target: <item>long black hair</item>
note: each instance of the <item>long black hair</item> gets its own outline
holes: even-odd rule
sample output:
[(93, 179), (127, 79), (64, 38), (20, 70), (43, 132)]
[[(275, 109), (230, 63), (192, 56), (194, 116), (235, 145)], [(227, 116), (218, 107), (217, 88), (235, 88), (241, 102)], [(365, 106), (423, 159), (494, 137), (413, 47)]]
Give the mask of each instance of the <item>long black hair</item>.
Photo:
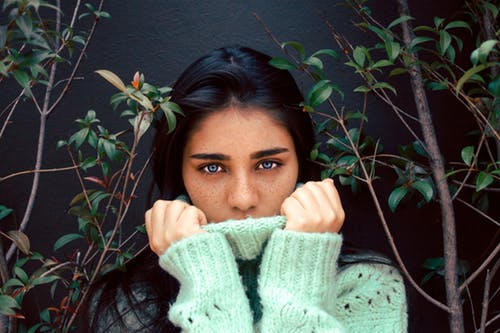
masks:
[[(299, 163), (299, 172), (298, 181), (318, 180), (320, 176), (320, 168), (308, 159), (315, 140), (312, 121), (309, 114), (300, 108), (303, 97), (292, 76), (288, 71), (277, 69), (269, 64), (270, 57), (252, 49), (244, 47), (225, 47), (213, 51), (197, 60), (184, 71), (174, 85), (171, 94), (171, 101), (179, 105), (184, 114), (178, 118), (175, 130), (170, 133), (165, 119), (161, 119), (156, 126), (156, 133), (153, 144), (153, 175), (155, 183), (162, 199), (171, 200), (185, 192), (182, 176), (182, 154), (187, 139), (201, 121), (211, 113), (232, 106), (244, 107), (249, 106), (261, 108), (288, 130), (293, 140)], [(179, 332), (166, 319), (169, 305), (177, 295), (179, 286), (176, 280), (158, 266), (156, 254), (148, 250), (131, 261), (127, 266), (126, 272), (115, 271), (101, 278), (93, 288), (89, 303), (87, 307), (89, 328), (91, 332), (117, 331), (124, 332)]]
[(242, 107), (243, 111), (245, 106), (260, 107), (288, 130), (292, 137), (299, 162), (299, 181), (315, 180), (319, 179), (319, 166), (309, 160), (309, 154), (315, 142), (314, 132), (310, 115), (299, 106), (304, 99), (289, 71), (277, 69), (269, 64), (271, 57), (249, 48), (241, 47), (227, 47), (216, 50), (197, 60), (184, 71), (173, 87), (171, 100), (179, 105), (185, 116), (179, 118), (176, 128), (170, 135), (164, 118), (159, 122), (153, 146), (156, 151), (153, 160), (154, 179), (163, 199), (172, 199), (185, 192), (181, 171), (182, 154), (187, 137), (205, 117), (213, 112), (232, 106)]

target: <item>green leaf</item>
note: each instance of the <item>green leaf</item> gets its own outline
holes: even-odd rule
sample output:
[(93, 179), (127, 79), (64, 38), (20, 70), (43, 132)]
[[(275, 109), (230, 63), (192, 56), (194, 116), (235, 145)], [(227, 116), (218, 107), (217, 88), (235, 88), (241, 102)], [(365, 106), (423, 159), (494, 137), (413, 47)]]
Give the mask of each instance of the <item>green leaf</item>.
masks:
[(373, 66), (370, 67), (374, 68), (378, 68), (383, 67), (390, 66), (394, 65), (392, 64), (394, 63), (386, 59), (385, 59), (377, 61)]
[(8, 295), (0, 295), (0, 313), (8, 316), (15, 315), (15, 311), (12, 309), (21, 309), (20, 305), (19, 305), (15, 299)]
[(442, 257), (437, 257), (435, 258), (427, 258), (422, 265), (422, 268), (426, 268), (424, 269), (435, 271), (440, 270), (444, 268), (444, 258)]
[(470, 26), (467, 22), (463, 21), (453, 21), (449, 23), (444, 27), (445, 30), (455, 28), (465, 28), (472, 32), (472, 30)]
[(14, 273), (19, 279), (21, 281), (26, 285), (28, 283), (29, 279), (28, 275), (26, 273), (21, 267), (15, 266), (13, 269)]
[(497, 77), (488, 84), (488, 89), (491, 93), (492, 95), (496, 97), (500, 97), (500, 73)]
[(1, 287), (5, 289), (3, 290), (13, 287), (23, 287), (25, 284), (23, 282), (16, 278), (12, 278), (10, 279)]
[(0, 220), (4, 218), (10, 214), (13, 210), (3, 205), (0, 205)]
[(408, 192), (407, 188), (403, 186), (402, 186), (395, 188), (391, 193), (388, 200), (388, 205), (392, 212), (394, 212), (397, 207), (402, 199), (403, 199)]
[(364, 67), (364, 64), (366, 59), (365, 48), (359, 47), (359, 46), (355, 48), (353, 52), (353, 56), (356, 63), (357, 64), (362, 68)]
[(394, 93), (396, 96), (397, 94), (397, 92), (395, 88), (391, 85), (385, 82), (378, 82), (371, 87), (374, 89), (388, 89)]
[(464, 148), (463, 148), (461, 152), (461, 157), (464, 162), (467, 166), (471, 166), (473, 157), (474, 157), (474, 146), (468, 146)]
[(19, 84), (22, 88), (27, 89), (27, 90), (30, 89), (30, 78), (26, 72), (19, 70), (14, 70), (13, 69), (12, 74), (15, 79)]
[(493, 183), (494, 179), (491, 175), (487, 173), (482, 171), (477, 175), (476, 182), (476, 192), (478, 192), (486, 188), (487, 187), (492, 183)]
[(463, 74), (463, 75), (458, 81), (455, 89), (456, 91), (456, 95), (462, 89), (463, 85), (475, 75), (488, 67), (488, 64), (482, 64), (478, 66), (475, 66), (471, 68)]
[(98, 71), (94, 71), (101, 76), (119, 90), (125, 93), (126, 93), (126, 87), (122, 80), (115, 74), (112, 72), (108, 70), (96, 70)]
[(450, 46), (452, 39), (449, 33), (444, 30), (441, 30), (440, 33), (440, 41), (439, 39), (440, 53), (443, 57), (447, 51), (448, 47)]
[(394, 61), (398, 56), (400, 52), (400, 44), (396, 42), (386, 40), (385, 45), (386, 52), (390, 61), (394, 62)]
[(28, 237), (22, 232), (18, 230), (12, 230), (7, 233), (12, 239), (20, 251), (26, 255), (29, 255), (30, 249), (30, 242)]
[(296, 68), (297, 67), (288, 60), (284, 58), (279, 57), (275, 57), (269, 61), (269, 64), (276, 68), (284, 70), (292, 70)]
[(368, 87), (363, 85), (361, 86), (359, 86), (354, 89), (353, 92), (359, 92), (366, 93), (372, 91), (370, 90), (373, 90)]
[(335, 59), (335, 60), (339, 60), (340, 58), (339, 54), (335, 51), (330, 49), (321, 49), (310, 55), (313, 57), (315, 57), (319, 55), (328, 55)]
[(403, 22), (410, 20), (414, 20), (414, 18), (410, 16), (406, 15), (403, 15), (393, 21), (388, 25), (387, 29), (391, 29), (393, 27), (402, 23)]
[(333, 90), (333, 88), (329, 80), (322, 80), (318, 82), (310, 89), (310, 90), (307, 97), (308, 105), (314, 107), (322, 103), (327, 100), (330, 96)]
[(305, 56), (305, 51), (303, 46), (301, 43), (294, 41), (288, 41), (281, 44), (281, 48), (284, 49), (288, 46), (290, 46), (294, 48), (297, 52), (298, 53), (301, 60), (304, 60)]
[(97, 164), (96, 160), (97, 159), (93, 157), (89, 157), (83, 161), (80, 165), (81, 168), (85, 171), (90, 168), (96, 165)]
[(427, 202), (428, 202), (432, 199), (433, 195), (433, 186), (426, 181), (420, 180), (416, 181), (411, 184), (411, 187), (415, 189), (423, 196), (426, 201)]
[(303, 63), (314, 67), (319, 71), (321, 72), (323, 69), (323, 63), (319, 58), (311, 56), (312, 57), (310, 57), (303, 61)]
[(434, 17), (434, 22), (436, 30), (437, 29), (441, 28), (440, 27), (443, 23), (445, 19), (443, 18), (438, 17)]
[(51, 275), (47, 276), (39, 277), (33, 280), (32, 285), (35, 286), (50, 283), (61, 278), (62, 277), (60, 277), (56, 275)]
[(496, 5), (487, 1), (483, 1), (482, 4), (483, 5), (492, 13), (494, 20), (495, 20), (498, 15), (500, 8)]
[(85, 141), (89, 133), (89, 130), (91, 130), (87, 127), (80, 130), (71, 136), (69, 140), (69, 143), (75, 142), (75, 145), (76, 149), (80, 148), (81, 146)]
[(406, 74), (408, 69), (399, 67), (394, 69), (390, 72), (389, 76), (393, 76), (402, 74)]
[(68, 234), (64, 235), (57, 240), (54, 245), (54, 251), (56, 251), (58, 250), (65, 245), (74, 240), (84, 238), (83, 235), (75, 233), (70, 233), (72, 234)]
[(498, 40), (487, 40), (482, 43), (479, 47), (472, 52), (470, 57), (471, 61), (475, 66), (479, 63), (485, 64), (484, 63), (486, 62), (488, 57), (490, 53), (493, 49), (499, 42)]

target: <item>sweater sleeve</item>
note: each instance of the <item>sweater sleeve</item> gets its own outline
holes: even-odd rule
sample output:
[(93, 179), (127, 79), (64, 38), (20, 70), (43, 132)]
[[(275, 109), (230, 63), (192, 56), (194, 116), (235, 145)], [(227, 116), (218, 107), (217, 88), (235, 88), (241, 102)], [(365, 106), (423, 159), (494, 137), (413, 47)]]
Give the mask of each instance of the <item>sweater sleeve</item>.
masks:
[(316, 332), (342, 333), (346, 332), (342, 323), (334, 316), (336, 291), (335, 286), (336, 264), (342, 241), (340, 234), (326, 233), (305, 233), (281, 230), (276, 230), (272, 235), (264, 252), (259, 275), (259, 292), (263, 309), (263, 315), (260, 324), (261, 333), (294, 332)]
[(182, 240), (172, 244), (169, 248), (159, 259), (160, 266), (180, 282), (180, 289), (175, 302), (171, 305), (168, 316), (171, 322), (182, 329), (182, 332), (218, 332), (228, 332), (235, 333), (252, 332), (252, 317), (249, 303), (246, 297), (238, 271), (237, 265), (230, 247), (224, 236), (217, 233), (202, 233)]
[(347, 266), (337, 275), (337, 300), (335, 312), (345, 325), (349, 333), (403, 333), (407, 332), (407, 306), (405, 289), (402, 277), (396, 268), (389, 265), (369, 263), (358, 263)]

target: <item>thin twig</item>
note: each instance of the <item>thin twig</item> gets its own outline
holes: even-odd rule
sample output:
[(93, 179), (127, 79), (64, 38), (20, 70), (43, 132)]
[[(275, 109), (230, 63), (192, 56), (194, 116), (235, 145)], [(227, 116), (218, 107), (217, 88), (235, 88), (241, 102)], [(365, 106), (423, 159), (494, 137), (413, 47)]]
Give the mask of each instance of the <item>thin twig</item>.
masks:
[(458, 288), (459, 292), (463, 292), (464, 288), (472, 282), (485, 268), (489, 265), (491, 261), (493, 261), (500, 251), (500, 244), (498, 244), (495, 248), (490, 254), (476, 270), (466, 279), (462, 285)]
[(489, 303), (490, 302), (489, 297), (491, 284), (492, 280), (500, 266), (500, 259), (498, 259), (495, 264), (491, 270), (487, 270), (484, 285), (484, 289), (482, 305), (481, 316), (480, 331), (481, 333), (485, 333), (486, 323), (488, 311)]
[(64, 167), (48, 169), (31, 170), (27, 170), (14, 173), (11, 174), (4, 177), (0, 177), (0, 182), (3, 181), (22, 175), (36, 173), (47, 173), (64, 171), (73, 170), (80, 167), (80, 165), (76, 165), (74, 166)]

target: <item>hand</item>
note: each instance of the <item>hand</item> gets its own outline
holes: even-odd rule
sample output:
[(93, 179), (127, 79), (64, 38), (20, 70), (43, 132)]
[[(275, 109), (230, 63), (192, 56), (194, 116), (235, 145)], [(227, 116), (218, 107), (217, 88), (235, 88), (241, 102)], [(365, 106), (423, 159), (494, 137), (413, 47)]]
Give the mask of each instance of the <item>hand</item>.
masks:
[(285, 226), (285, 230), (289, 230), (305, 232), (330, 232), (334, 233), (339, 232), (343, 224), (345, 217), (339, 195), (333, 183), (333, 179), (326, 179), (322, 181), (308, 182), (301, 187), (295, 190), (289, 197), (285, 199), (281, 207), (281, 214), (285, 216), (287, 221)]
[(157, 200), (151, 209), (147, 210), (145, 214), (145, 222), (146, 230), (148, 235), (150, 248), (159, 256), (163, 254), (169, 247), (172, 243), (199, 233), (206, 232), (200, 227), (208, 223), (205, 215), (201, 210), (196, 207), (179, 200), (169, 201), (161, 200)]

